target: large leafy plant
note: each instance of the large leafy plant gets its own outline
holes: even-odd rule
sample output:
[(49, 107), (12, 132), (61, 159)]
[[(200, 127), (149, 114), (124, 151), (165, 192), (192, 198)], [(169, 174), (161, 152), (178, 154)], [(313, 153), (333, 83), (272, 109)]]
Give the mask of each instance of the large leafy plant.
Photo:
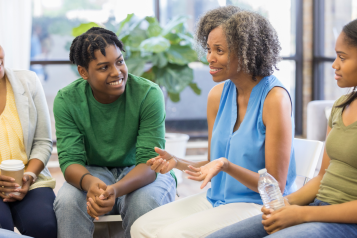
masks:
[[(125, 20), (119, 23), (117, 34), (119, 39), (124, 43), (125, 49), (125, 60), (130, 73), (146, 78), (156, 83), (167, 92), (167, 94), (174, 103), (180, 101), (180, 94), (188, 85), (198, 95), (202, 92), (193, 81), (193, 71), (188, 64), (197, 60), (197, 55), (193, 48), (193, 37), (185, 25), (186, 17), (180, 16), (173, 19), (163, 27), (158, 23), (157, 18), (148, 16), (140, 19), (133, 14), (128, 14)], [(78, 27), (74, 28), (72, 34), (77, 36), (83, 33), (93, 26), (98, 26), (98, 24), (92, 22), (90, 23), (82, 24)]]

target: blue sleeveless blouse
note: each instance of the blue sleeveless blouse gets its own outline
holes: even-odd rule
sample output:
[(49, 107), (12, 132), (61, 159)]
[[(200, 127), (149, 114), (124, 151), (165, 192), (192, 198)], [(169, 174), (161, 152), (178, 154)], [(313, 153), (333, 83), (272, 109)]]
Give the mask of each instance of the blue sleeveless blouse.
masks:
[[(252, 90), (249, 100), (246, 113), (242, 122), (237, 131), (233, 132), (234, 126), (237, 119), (237, 92), (234, 84), (230, 79), (225, 82), (221, 97), (219, 108), (215, 121), (212, 133), (210, 155), (211, 161), (224, 157), (235, 164), (255, 172), (265, 167), (265, 140), (266, 128), (263, 122), (262, 115), (265, 98), (272, 88), (279, 87), (286, 89), (280, 81), (275, 76), (271, 75), (263, 78)], [(215, 207), (224, 204), (242, 202), (263, 204), (259, 194), (245, 186), (228, 174), (224, 172), (219, 172), (211, 181), (211, 187), (207, 192), (207, 200)], [(296, 174), (294, 153), (292, 144), (290, 156), (290, 160), (284, 196), (295, 191), (295, 183)], [(292, 114), (291, 118), (292, 124), (292, 136), (294, 139), (294, 118)]]

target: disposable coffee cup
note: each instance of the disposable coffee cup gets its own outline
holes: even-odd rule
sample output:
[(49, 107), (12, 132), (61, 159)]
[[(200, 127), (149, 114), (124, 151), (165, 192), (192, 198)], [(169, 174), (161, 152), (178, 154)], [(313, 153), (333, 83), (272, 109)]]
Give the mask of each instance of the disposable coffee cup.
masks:
[[(22, 180), (24, 172), (24, 167), (25, 167), (22, 161), (20, 160), (4, 160), (0, 165), (1, 175), (11, 177), (15, 179), (15, 183), (19, 184), (20, 186), (16, 188), (21, 189), (22, 187)], [(5, 195), (13, 194), (16, 195), (20, 195), (20, 193), (18, 192), (14, 192), (10, 193), (5, 193)]]

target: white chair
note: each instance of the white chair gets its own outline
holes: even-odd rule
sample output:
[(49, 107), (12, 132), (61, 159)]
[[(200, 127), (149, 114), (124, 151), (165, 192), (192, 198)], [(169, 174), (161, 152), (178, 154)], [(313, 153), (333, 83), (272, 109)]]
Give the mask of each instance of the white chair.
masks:
[(122, 227), (122, 219), (120, 215), (107, 215), (105, 216), (101, 216), (100, 215), (99, 220), (94, 220), (95, 229), (94, 231), (93, 238), (117, 238), (124, 237), (124, 231)]
[(323, 142), (319, 141), (312, 140), (300, 139), (295, 138), (294, 141), (294, 147), (296, 166), (296, 172), (298, 176), (302, 176), (305, 177), (304, 185), (310, 179), (314, 177), (315, 170), (319, 160), (320, 156), (323, 151)]

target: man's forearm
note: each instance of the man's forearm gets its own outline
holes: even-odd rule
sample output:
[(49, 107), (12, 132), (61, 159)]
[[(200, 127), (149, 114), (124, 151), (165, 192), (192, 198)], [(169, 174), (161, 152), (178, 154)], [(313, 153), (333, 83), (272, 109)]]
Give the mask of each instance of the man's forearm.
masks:
[(113, 185), (114, 188), (116, 192), (116, 197), (119, 197), (127, 194), (155, 181), (156, 176), (154, 171), (151, 170), (150, 167), (145, 164), (139, 164), (133, 169), (122, 179)]
[(77, 187), (79, 190), (81, 185), (83, 187), (81, 188), (85, 191), (88, 191), (89, 188), (91, 183), (95, 180), (99, 179), (95, 177), (90, 175), (87, 175), (83, 177), (82, 181), (81, 182), (80, 180), (84, 174), (89, 173), (89, 172), (86, 167), (83, 166), (79, 164), (72, 164), (67, 167), (65, 171), (65, 178), (67, 182), (76, 187)]

